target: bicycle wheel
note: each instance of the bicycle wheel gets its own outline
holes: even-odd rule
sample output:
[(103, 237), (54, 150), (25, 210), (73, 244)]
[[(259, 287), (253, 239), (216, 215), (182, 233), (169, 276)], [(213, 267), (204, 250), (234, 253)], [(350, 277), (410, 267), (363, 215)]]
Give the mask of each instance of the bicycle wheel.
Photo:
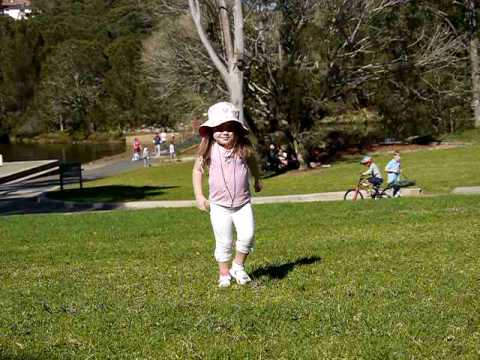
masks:
[[(355, 200), (363, 200), (363, 195), (361, 191), (357, 191), (356, 189), (350, 189), (346, 191), (344, 195), (344, 200), (354, 201)], [(355, 199), (355, 195), (357, 193), (356, 197)]]

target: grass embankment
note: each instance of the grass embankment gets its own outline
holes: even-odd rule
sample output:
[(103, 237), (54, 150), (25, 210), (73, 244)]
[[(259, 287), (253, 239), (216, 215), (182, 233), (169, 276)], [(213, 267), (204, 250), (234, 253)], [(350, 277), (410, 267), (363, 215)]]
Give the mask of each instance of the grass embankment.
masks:
[[(82, 190), (74, 189), (68, 190), (63, 193), (57, 192), (50, 194), (52, 198), (76, 201), (93, 202), (146, 200), (184, 200), (193, 199), (193, 192), (191, 182), (192, 161), (181, 163), (162, 163), (158, 166), (145, 169), (141, 169), (101, 180), (86, 183), (86, 189)], [(421, 150), (402, 153), (402, 167), (407, 178), (417, 180), (417, 186), (422, 188), (425, 193), (443, 194), (451, 192), (455, 187), (480, 185), (480, 167), (478, 163), (480, 156), (480, 144), (448, 149), (437, 149)], [(258, 195), (266, 196), (271, 195), (281, 195), (300, 194), (335, 191), (343, 191), (354, 186), (359, 173), (365, 170), (358, 162), (359, 156), (349, 160), (339, 161), (333, 164), (332, 168), (324, 168), (305, 171), (293, 171), (264, 180), (264, 191)], [(391, 157), (391, 154), (377, 154), (374, 158), (382, 171)]]
[(474, 129), (469, 129), (451, 134), (446, 134), (442, 139), (442, 141), (449, 142), (459, 142), (471, 144), (480, 144), (480, 128), (476, 128)]
[(213, 243), (208, 216), (193, 209), (171, 209), (70, 215), (17, 216), (0, 218), (2, 253), (0, 260), (0, 359), (113, 359), (231, 358), (236, 359), (394, 359), (428, 358), (433, 359), (477, 359), (480, 355), (480, 293), (478, 269), (480, 228), (479, 197), (445, 197), (399, 200), (386, 202), (283, 204), (256, 206), (257, 226), (257, 248), (246, 267), (255, 279), (248, 287), (216, 288), (216, 267), (212, 257)]

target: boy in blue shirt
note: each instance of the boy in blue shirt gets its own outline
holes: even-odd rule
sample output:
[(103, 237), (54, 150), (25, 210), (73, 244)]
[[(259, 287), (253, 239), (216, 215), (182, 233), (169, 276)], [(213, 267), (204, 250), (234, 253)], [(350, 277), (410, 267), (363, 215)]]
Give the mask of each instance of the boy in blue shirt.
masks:
[(393, 154), (393, 159), (389, 161), (385, 168), (388, 177), (387, 180), (387, 185), (393, 189), (393, 197), (400, 197), (400, 187), (398, 186), (398, 182), (400, 179), (401, 168), (400, 163), (400, 154), (396, 150)]

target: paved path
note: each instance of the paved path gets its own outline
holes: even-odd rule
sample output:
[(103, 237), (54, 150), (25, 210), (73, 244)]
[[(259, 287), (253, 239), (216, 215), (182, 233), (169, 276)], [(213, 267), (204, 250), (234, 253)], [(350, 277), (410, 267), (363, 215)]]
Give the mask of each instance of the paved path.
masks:
[(469, 187), (459, 187), (455, 188), (452, 192), (454, 194), (463, 194), (467, 195), (474, 194), (480, 194), (480, 186), (473, 186)]
[[(87, 204), (71, 202), (66, 202), (49, 199), (44, 196), (40, 196), (36, 198), (25, 199), (7, 204), (6, 202), (3, 206), (0, 200), (0, 214), (6, 215), (10, 215), (32, 213), (43, 213), (62, 212), (66, 213), (92, 211), (107, 210), (131, 210), (140, 209), (194, 207), (196, 205), (194, 200), (178, 200), (156, 201), (139, 201), (108, 203), (95, 203)], [(340, 192), (332, 192), (296, 195), (253, 197), (251, 201), (255, 204), (281, 203), (290, 202), (307, 202), (330, 201), (336, 201), (343, 200), (344, 191)], [(403, 196), (417, 196), (421, 195), (421, 190), (417, 188), (411, 188), (409, 189), (403, 189)]]
[(98, 165), (94, 163), (83, 166), (83, 175), (84, 179), (89, 180), (93, 180), (101, 178), (113, 176), (125, 172), (137, 169), (143, 167), (143, 161), (132, 161), (129, 159), (122, 159), (111, 163), (103, 164)]

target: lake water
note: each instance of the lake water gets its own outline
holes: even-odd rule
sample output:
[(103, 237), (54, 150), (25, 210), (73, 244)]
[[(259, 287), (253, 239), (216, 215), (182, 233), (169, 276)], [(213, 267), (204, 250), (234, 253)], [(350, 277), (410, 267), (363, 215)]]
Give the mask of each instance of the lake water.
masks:
[(4, 162), (18, 161), (41, 160), (55, 159), (59, 160), (78, 161), (85, 163), (105, 157), (122, 153), (126, 151), (126, 143), (101, 143), (99, 144), (7, 144), (0, 144), (0, 154), (2, 154)]

